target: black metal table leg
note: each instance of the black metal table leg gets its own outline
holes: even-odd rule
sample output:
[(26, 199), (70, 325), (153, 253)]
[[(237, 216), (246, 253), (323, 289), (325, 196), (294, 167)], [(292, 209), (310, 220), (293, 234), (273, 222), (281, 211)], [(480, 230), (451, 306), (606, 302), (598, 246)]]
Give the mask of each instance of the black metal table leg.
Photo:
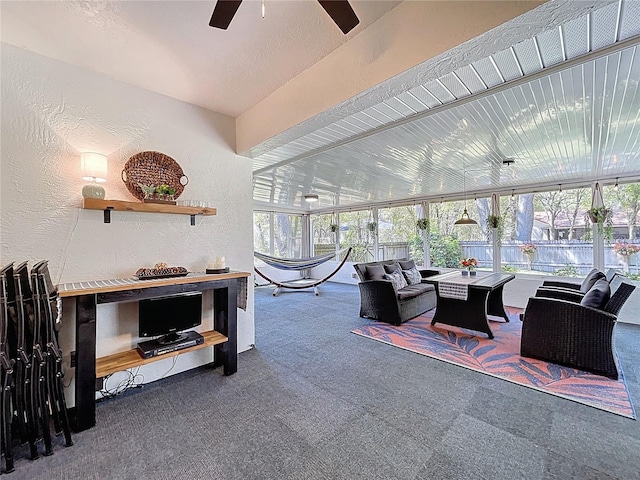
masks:
[(497, 316), (504, 318), (506, 322), (509, 322), (509, 318), (504, 308), (503, 299), (503, 289), (504, 285), (501, 285), (490, 292), (487, 303), (487, 314)]
[(214, 348), (214, 366), (224, 366), (224, 375), (231, 375), (237, 372), (237, 280), (228, 280), (226, 288), (219, 288), (214, 290), (214, 329), (219, 332), (228, 337), (228, 341), (223, 344), (216, 345)]
[(95, 395), (96, 373), (96, 294), (81, 295), (76, 298), (76, 356), (75, 389), (75, 410), (74, 431), (79, 432), (95, 426)]
[(493, 339), (494, 336), (488, 322), (487, 313), (487, 304), (488, 290), (478, 289), (469, 289), (467, 300), (444, 297), (440, 296), (438, 288), (437, 290), (438, 297), (436, 310), (431, 324), (441, 323), (482, 332), (487, 334), (489, 339)]

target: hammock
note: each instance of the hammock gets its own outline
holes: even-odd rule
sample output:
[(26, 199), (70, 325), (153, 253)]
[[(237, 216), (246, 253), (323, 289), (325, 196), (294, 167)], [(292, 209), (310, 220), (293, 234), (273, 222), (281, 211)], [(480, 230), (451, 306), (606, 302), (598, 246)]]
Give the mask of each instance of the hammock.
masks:
[(302, 259), (295, 259), (279, 258), (259, 253), (254, 251), (254, 256), (271, 266), (283, 270), (304, 270), (318, 266), (326, 262), (337, 255), (347, 250), (347, 252), (344, 258), (334, 271), (322, 279), (304, 278), (296, 280), (282, 281), (277, 281), (270, 278), (261, 272), (254, 266), (254, 271), (263, 278), (272, 284), (277, 285), (272, 296), (277, 296), (281, 288), (296, 289), (314, 288), (315, 295), (319, 295), (317, 286), (326, 281), (339, 271), (347, 260), (353, 248), (349, 247), (348, 249), (342, 249), (337, 253), (333, 253)]

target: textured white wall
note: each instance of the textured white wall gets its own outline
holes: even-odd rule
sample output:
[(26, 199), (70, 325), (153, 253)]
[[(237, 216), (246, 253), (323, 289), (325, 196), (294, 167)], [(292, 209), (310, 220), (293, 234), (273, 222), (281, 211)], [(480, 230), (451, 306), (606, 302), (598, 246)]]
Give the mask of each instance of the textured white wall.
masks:
[[(16, 261), (48, 259), (54, 283), (130, 276), (139, 268), (161, 261), (193, 271), (203, 271), (208, 261), (218, 255), (224, 255), (228, 266), (235, 270), (253, 271), (251, 160), (235, 155), (235, 120), (234, 119), (1, 43), (2, 111), (0, 206), (0, 264)], [(188, 216), (177, 215), (112, 212), (112, 224), (103, 224), (101, 211), (81, 210), (80, 151), (94, 151), (108, 155), (109, 167), (107, 198), (135, 201), (120, 179), (120, 173), (129, 157), (143, 150), (157, 150), (175, 158), (190, 181), (180, 199), (204, 200), (219, 210), (216, 217), (196, 217), (197, 226), (190, 226)], [(136, 303), (98, 306), (98, 356), (133, 348), (138, 341)], [(175, 366), (172, 359), (165, 359), (141, 368), (147, 382), (162, 377), (171, 369), (171, 374), (211, 361), (211, 348), (179, 356)], [(241, 352), (254, 344), (253, 301), (253, 281), (249, 279), (249, 305), (246, 312), (238, 310), (238, 345)], [(74, 340), (74, 301), (65, 301), (61, 341), (67, 361)], [(203, 329), (211, 329), (211, 298), (205, 300)], [(69, 378), (74, 371), (67, 368)]]

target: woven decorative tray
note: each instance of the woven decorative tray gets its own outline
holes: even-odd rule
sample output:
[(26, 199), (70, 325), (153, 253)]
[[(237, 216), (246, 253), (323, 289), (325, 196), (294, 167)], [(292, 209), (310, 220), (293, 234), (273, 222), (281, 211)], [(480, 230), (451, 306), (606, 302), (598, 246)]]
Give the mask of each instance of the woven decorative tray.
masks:
[(179, 164), (172, 158), (162, 153), (154, 151), (144, 151), (134, 155), (127, 161), (121, 174), (122, 179), (130, 193), (139, 200), (143, 200), (145, 196), (139, 184), (151, 186), (167, 185), (175, 189), (174, 199), (179, 197), (188, 183), (188, 178), (184, 173)]
[(141, 268), (136, 271), (134, 278), (141, 280), (156, 279), (163, 278), (176, 277), (180, 277), (188, 275), (187, 269), (183, 267), (170, 267), (158, 269)]

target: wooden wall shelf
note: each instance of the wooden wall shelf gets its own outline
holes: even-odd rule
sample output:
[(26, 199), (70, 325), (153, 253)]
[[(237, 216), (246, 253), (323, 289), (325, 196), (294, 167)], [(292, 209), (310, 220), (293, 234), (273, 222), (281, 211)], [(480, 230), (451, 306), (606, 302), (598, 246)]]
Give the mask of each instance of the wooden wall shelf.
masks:
[(200, 207), (194, 207), (178, 205), (162, 204), (137, 202), (133, 202), (118, 200), (106, 200), (90, 198), (85, 198), (83, 201), (83, 209), (104, 210), (104, 223), (110, 223), (110, 214), (111, 210), (136, 212), (155, 213), (180, 214), (191, 216), (191, 225), (195, 225), (195, 215), (213, 216), (217, 214), (216, 208)]
[(212, 330), (210, 331), (200, 332), (204, 339), (204, 343), (191, 347), (154, 357), (146, 358), (142, 358), (136, 350), (130, 350), (103, 357), (96, 359), (96, 378), (101, 378), (113, 373), (136, 367), (181, 354), (197, 350), (226, 342), (229, 338), (216, 331)]

